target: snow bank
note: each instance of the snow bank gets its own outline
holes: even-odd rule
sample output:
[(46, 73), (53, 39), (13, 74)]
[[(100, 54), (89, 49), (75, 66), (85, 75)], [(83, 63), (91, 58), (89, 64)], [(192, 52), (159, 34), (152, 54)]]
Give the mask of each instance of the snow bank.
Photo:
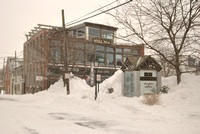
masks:
[[(162, 94), (161, 97), (161, 105), (181, 105), (186, 104), (191, 106), (193, 103), (198, 104), (199, 101), (200, 103), (200, 77), (190, 74), (183, 74), (182, 77), (182, 82), (178, 85), (176, 85), (176, 77), (174, 76), (162, 79), (162, 85), (167, 85), (170, 89), (168, 94)], [(53, 85), (46, 91), (40, 92), (34, 95), (30, 95), (29, 97), (30, 99), (30, 96), (34, 96), (41, 97), (37, 100), (43, 99), (41, 100), (45, 101), (45, 96), (47, 100), (49, 100), (53, 99), (53, 101), (58, 100), (56, 101), (69, 99), (68, 102), (71, 101), (76, 101), (76, 104), (80, 104), (79, 101), (82, 103), (83, 100), (87, 100), (88, 103), (92, 103), (88, 101), (94, 101), (94, 95), (95, 87), (90, 87), (84, 80), (77, 77), (75, 77), (70, 79), (70, 95), (66, 95), (66, 89), (63, 85), (63, 83), (62, 79), (57, 82)], [(123, 73), (121, 70), (117, 70), (114, 75), (107, 79), (102, 83), (100, 85), (100, 91), (98, 94), (98, 100), (103, 100), (101, 101), (107, 102), (114, 99), (115, 97), (115, 103), (118, 101), (121, 96), (125, 101), (126, 97), (122, 97), (121, 93), (122, 89)], [(113, 88), (114, 92), (111, 94), (108, 93), (108, 88)], [(133, 97), (132, 100), (135, 101), (140, 101), (141, 99), (142, 98)], [(189, 106), (184, 106), (187, 107)]]
[[(170, 88), (170, 89), (176, 86), (177, 85), (177, 81), (175, 76), (172, 76), (168, 77), (164, 77), (166, 78), (162, 77), (162, 86), (166, 86)], [(173, 90), (168, 91), (170, 92)]]
[(165, 104), (166, 103), (173, 105), (178, 105), (182, 106), (187, 107), (187, 108), (192, 106), (195, 105), (199, 104), (200, 100), (200, 76), (197, 76), (193, 74), (182, 74), (182, 80), (180, 84), (178, 85), (175, 84), (176, 80), (173, 79), (176, 77), (171, 77), (171, 81), (169, 77), (167, 80), (167, 82), (165, 81), (166, 84), (168, 82), (170, 89), (170, 93), (166, 95), (163, 95), (163, 98), (166, 98), (162, 100)]
[(113, 94), (118, 95), (116, 96), (121, 96), (122, 87), (123, 75), (123, 71), (119, 70), (115, 72), (114, 75), (103, 81), (100, 85), (100, 91), (104, 93), (108, 93), (108, 88), (113, 88), (114, 90)]
[[(84, 79), (80, 79), (80, 78), (74, 76), (74, 77), (70, 79), (70, 95), (68, 95), (68, 98), (81, 99), (89, 98), (90, 99), (94, 100), (94, 97), (95, 87), (91, 87), (86, 83)], [(121, 70), (117, 70), (114, 75), (107, 79), (102, 83), (100, 85), (99, 90), (100, 88), (100, 93), (99, 93), (101, 96), (107, 94), (108, 94), (108, 88), (112, 88), (114, 89), (114, 93), (110, 94), (113, 96), (121, 96), (122, 86), (123, 77), (123, 73)], [(61, 79), (53, 85), (51, 85), (49, 89), (46, 91), (40, 92), (35, 95), (37, 96), (44, 96), (59, 97), (66, 97), (66, 87), (64, 87), (63, 80)]]
[[(77, 77), (72, 77), (74, 78), (70, 78), (70, 94), (69, 96), (77, 97), (77, 98), (79, 97), (90, 96), (92, 91), (92, 88), (85, 82), (86, 81)], [(64, 87), (63, 80), (61, 79), (53, 85), (52, 84), (48, 90), (49, 95), (50, 94), (54, 94), (56, 96), (66, 96), (67, 94), (66, 87)]]

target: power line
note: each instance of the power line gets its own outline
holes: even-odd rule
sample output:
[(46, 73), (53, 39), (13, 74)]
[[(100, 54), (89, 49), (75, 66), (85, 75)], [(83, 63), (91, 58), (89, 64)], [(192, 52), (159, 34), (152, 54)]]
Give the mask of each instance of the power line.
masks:
[[(94, 17), (107, 12), (114, 9), (124, 5), (132, 1), (133, 0), (128, 0), (130, 1), (127, 1), (121, 4), (111, 8), (103, 11), (94, 15), (84, 18), (80, 20), (78, 20), (79, 18), (72, 21), (68, 23), (65, 24), (65, 26), (70, 26), (80, 22)], [(113, 2), (106, 5), (91, 12), (85, 15), (83, 15), (86, 16), (95, 12), (108, 6), (109, 5), (110, 5), (116, 2), (117, 1), (119, 0), (117, 0)], [(52, 25), (52, 29), (49, 30), (49, 32), (52, 31), (56, 31), (54, 30), (59, 31), (59, 30), (57, 29), (62, 27), (60, 26), (61, 27), (53, 26)], [(80, 18), (84, 17), (83, 16), (81, 17)], [(79, 21), (74, 21), (77, 20)]]
[(19, 53), (19, 54), (24, 52), (22, 51), (20, 52)]
[(75, 24), (80, 22), (94, 17), (107, 12), (114, 9), (124, 5), (132, 1), (133, 0), (130, 0), (121, 4), (111, 8), (103, 11), (94, 15), (87, 17), (83, 19), (79, 20), (67, 25), (68, 26)]
[(113, 4), (117, 2), (118, 0), (115, 1), (108, 4), (93, 11), (88, 13), (87, 14), (80, 17), (74, 20), (67, 23), (65, 24), (68, 25), (69, 25), (76, 21), (77, 21), (82, 18), (87, 16), (100, 10)]
[(1, 51), (0, 53), (4, 53), (11, 54), (11, 52), (3, 52)]
[(22, 54), (18, 55), (17, 54), (17, 58), (20, 58), (20, 56), (24, 55)]
[(8, 57), (0, 57), (0, 59), (3, 59)]
[(23, 51), (22, 51), (18, 53), (18, 55), (22, 55), (23, 53)]

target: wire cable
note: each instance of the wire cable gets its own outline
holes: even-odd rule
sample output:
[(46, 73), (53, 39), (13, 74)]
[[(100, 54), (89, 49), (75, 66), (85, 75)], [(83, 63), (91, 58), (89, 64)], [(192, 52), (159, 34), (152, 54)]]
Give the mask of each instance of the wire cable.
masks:
[(67, 25), (68, 26), (78, 23), (83, 21), (94, 17), (107, 12), (114, 9), (124, 5), (132, 1), (133, 0), (130, 0), (121, 4), (111, 8), (103, 11), (94, 15), (90, 16), (75, 22)]
[(65, 24), (68, 25), (69, 25), (76, 21), (77, 21), (82, 18), (87, 16), (100, 10), (113, 4), (117, 2), (118, 0), (115, 1), (108, 4), (93, 11), (88, 13), (87, 14), (80, 17), (74, 20), (67, 23)]

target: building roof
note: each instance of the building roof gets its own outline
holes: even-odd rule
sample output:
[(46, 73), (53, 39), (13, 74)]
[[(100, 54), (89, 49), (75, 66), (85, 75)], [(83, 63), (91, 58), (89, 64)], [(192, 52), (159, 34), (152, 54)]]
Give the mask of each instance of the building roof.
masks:
[(118, 28), (116, 27), (106, 25), (102, 24), (93, 23), (89, 22), (85, 22), (77, 25), (75, 25), (66, 29), (74, 29), (84, 26), (91, 26), (103, 28), (107, 29), (111, 29), (115, 31), (117, 31)]
[(118, 28), (116, 27), (106, 25), (102, 24), (93, 23), (89, 22), (85, 22), (83, 23), (87, 26), (93, 26), (91, 25), (95, 26), (107, 28), (111, 28), (116, 31)]
[(148, 70), (150, 69), (160, 71), (162, 68), (154, 58), (150, 56), (146, 55), (141, 57), (137, 56), (131, 56), (127, 57), (127, 58), (123, 65), (121, 69), (124, 70), (142, 70), (146, 69)]

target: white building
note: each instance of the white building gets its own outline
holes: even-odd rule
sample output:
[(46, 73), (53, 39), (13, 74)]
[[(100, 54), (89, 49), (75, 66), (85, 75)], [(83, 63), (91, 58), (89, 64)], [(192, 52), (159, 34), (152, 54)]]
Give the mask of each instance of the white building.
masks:
[[(21, 75), (23, 75), (22, 71), (23, 73), (22, 65), (21, 66), (19, 62), (18, 67), (12, 69), (10, 76), (11, 76), (10, 79), (10, 94), (24, 94), (24, 83), (23, 76)], [(22, 63), (22, 61), (20, 62)]]

